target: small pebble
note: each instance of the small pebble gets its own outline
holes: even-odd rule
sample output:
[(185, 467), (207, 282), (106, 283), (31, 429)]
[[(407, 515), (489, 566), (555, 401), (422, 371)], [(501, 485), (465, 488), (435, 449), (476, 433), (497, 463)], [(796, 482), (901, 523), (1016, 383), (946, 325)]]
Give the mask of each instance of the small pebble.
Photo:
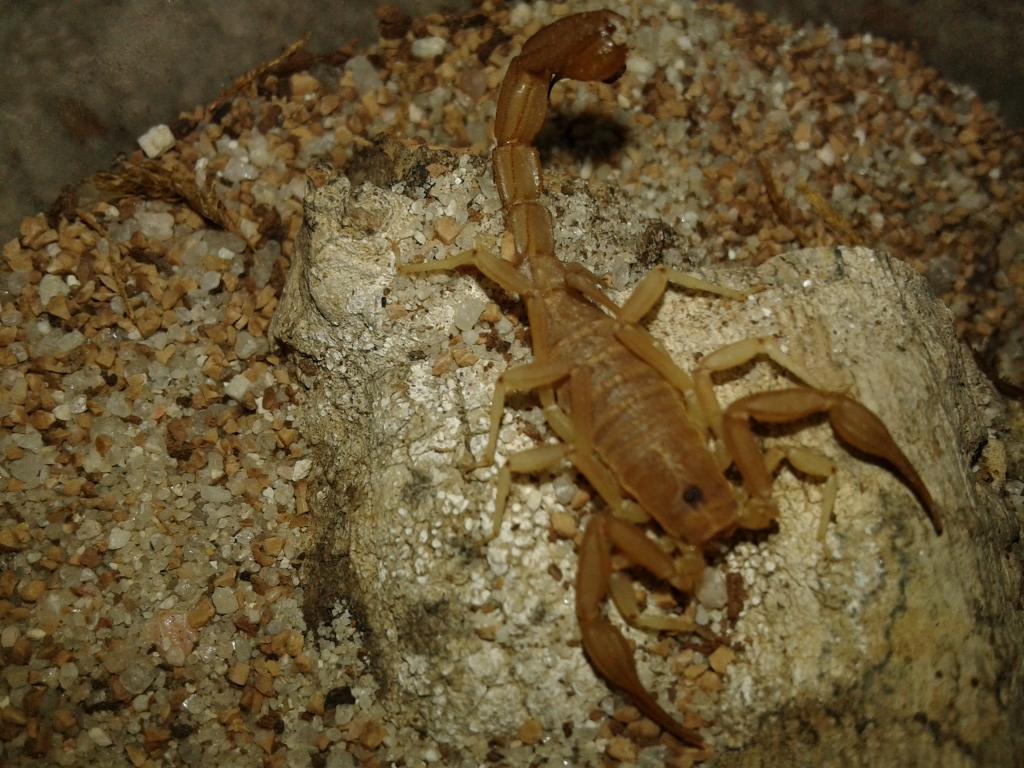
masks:
[(97, 746), (104, 747), (111, 746), (112, 740), (102, 728), (98, 726), (94, 726), (88, 730), (88, 736)]
[(563, 512), (553, 511), (550, 516), (550, 522), (552, 530), (558, 537), (568, 539), (574, 537), (577, 531), (577, 525), (576, 518), (572, 515)]
[(108, 548), (112, 550), (117, 550), (126, 546), (131, 541), (131, 535), (130, 531), (119, 527), (115, 527), (111, 529), (108, 539)]
[(465, 297), (456, 308), (453, 318), (454, 325), (461, 331), (467, 331), (473, 328), (477, 322), (486, 305), (486, 301), (473, 297)]
[(445, 244), (449, 245), (453, 242), (461, 231), (462, 227), (452, 218), (448, 216), (441, 216), (434, 220), (435, 235)]
[(726, 606), (728, 601), (728, 596), (726, 574), (719, 568), (713, 567), (704, 569), (702, 580), (696, 592), (697, 599), (705, 607), (711, 609), (720, 609)]
[(155, 158), (175, 145), (175, 139), (173, 133), (167, 125), (161, 124), (152, 127), (139, 137), (137, 141), (140, 147), (148, 158)]
[(119, 660), (125, 665), (119, 676), (121, 684), (131, 693), (137, 695), (146, 691), (156, 678), (157, 672), (155, 665), (149, 658), (131, 657), (123, 657)]
[(44, 306), (48, 305), (53, 298), (57, 296), (66, 296), (70, 291), (70, 287), (64, 279), (58, 275), (47, 274), (43, 276), (39, 283), (37, 288), (40, 302)]
[(212, 601), (217, 613), (223, 615), (234, 613), (238, 608), (238, 601), (234, 590), (227, 587), (219, 587), (214, 590), (212, 597)]
[(636, 745), (629, 739), (622, 737), (612, 737), (608, 742), (606, 749), (607, 755), (613, 759), (625, 762), (631, 762), (635, 761), (637, 754)]
[(228, 679), (235, 685), (240, 686), (244, 686), (249, 678), (251, 668), (249, 663), (245, 662), (241, 662), (232, 666), (229, 670), (227, 674)]
[(424, 37), (414, 40), (411, 49), (412, 54), (415, 58), (422, 59), (430, 59), (440, 55), (444, 52), (447, 44), (443, 38), (437, 37)]
[(198, 602), (187, 614), (187, 619), (190, 626), (196, 630), (206, 625), (215, 614), (215, 608), (211, 600), (206, 597), (202, 597)]
[(42, 580), (30, 580), (19, 591), (20, 598), (27, 602), (35, 602), (46, 592), (46, 582)]
[(238, 374), (231, 379), (224, 387), (225, 394), (237, 401), (241, 402), (253, 384), (244, 374)]
[(20, 635), (18, 627), (13, 625), (7, 625), (0, 632), (0, 648), (9, 649), (13, 647), (17, 641)]
[(135, 218), (138, 223), (143, 234), (148, 238), (161, 241), (169, 239), (173, 233), (174, 219), (172, 214), (164, 212), (141, 211), (136, 213)]
[(719, 674), (724, 674), (730, 664), (732, 664), (736, 656), (735, 652), (723, 645), (718, 647), (709, 657), (708, 659), (712, 669)]
[(517, 732), (517, 738), (525, 744), (530, 745), (536, 744), (540, 739), (543, 734), (543, 727), (539, 720), (531, 718), (523, 722)]

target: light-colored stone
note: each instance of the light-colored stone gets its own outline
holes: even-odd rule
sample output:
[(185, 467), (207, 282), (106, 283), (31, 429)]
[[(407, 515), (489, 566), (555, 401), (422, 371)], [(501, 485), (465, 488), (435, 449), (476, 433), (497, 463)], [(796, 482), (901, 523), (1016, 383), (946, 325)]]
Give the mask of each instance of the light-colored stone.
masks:
[(142, 135), (137, 140), (140, 147), (149, 158), (155, 158), (170, 148), (175, 145), (175, 139), (172, 132), (168, 126), (163, 124), (159, 124), (150, 128)]
[(131, 540), (131, 532), (125, 529), (119, 527), (115, 527), (111, 529), (108, 539), (108, 545), (109, 549), (116, 550), (125, 547)]
[(443, 53), (446, 47), (446, 42), (443, 38), (437, 37), (423, 37), (413, 41), (411, 49), (414, 57), (422, 59), (430, 59)]
[(218, 614), (224, 615), (234, 613), (238, 608), (238, 603), (235, 591), (228, 587), (217, 587), (214, 591), (212, 597), (212, 602)]
[[(970, 462), (1001, 413), (998, 400), (955, 337), (949, 312), (930, 295), (923, 279), (882, 253), (846, 248), (799, 251), (781, 256), (754, 270), (700, 269), (708, 280), (737, 287), (760, 287), (744, 302), (671, 290), (649, 319), (650, 330), (683, 365), (727, 343), (751, 336), (774, 336), (826, 387), (849, 391), (880, 415), (923, 476), (946, 517), (947, 532), (937, 537), (915, 497), (891, 474), (844, 451), (821, 422), (765, 442), (808, 445), (828, 455), (838, 466), (840, 494), (824, 545), (817, 540), (820, 488), (782, 470), (776, 484), (781, 515), (777, 531), (729, 546), (722, 568), (743, 576), (745, 599), (732, 638), (739, 650), (699, 713), (711, 723), (702, 733), (721, 748), (719, 765), (821, 764), (842, 755), (879, 764), (980, 765), (1013, 751), (1006, 714), (1023, 704), (1019, 659), (1024, 631), (1007, 607), (1017, 586), (1002, 557), (1016, 530), (996, 491), (972, 477)], [(570, 721), (577, 746), (593, 742), (598, 726), (587, 715), (597, 705), (621, 706), (582, 656), (570, 592), (550, 572), (575, 577), (576, 553), (571, 539), (548, 536), (552, 515), (568, 514), (549, 481), (516, 477), (501, 535), (485, 544), (493, 510), (495, 469), (463, 470), (483, 447), (491, 389), (500, 370), (530, 360), (529, 350), (516, 341), (506, 355), (477, 345), (478, 363), (433, 374), (436, 359), (446, 353), (455, 310), (469, 297), (490, 301), (476, 277), (464, 271), (414, 279), (395, 275), (395, 262), (422, 258), (422, 233), (431, 231), (432, 200), (407, 189), (410, 198), (368, 184), (359, 189), (321, 167), (311, 170), (304, 227), (272, 334), (318, 364), (303, 428), (329, 463), (311, 494), (317, 542), (305, 573), (308, 600), (331, 602), (339, 594), (370, 629), (368, 642), (393, 720), (426, 728), (437, 741), (457, 741), (485, 754), (489, 737), (512, 737), (529, 717), (554, 733)], [(631, 253), (645, 223), (627, 206), (577, 190), (557, 201), (572, 230), (555, 223), (560, 252), (591, 255), (582, 262), (595, 273), (612, 275), (622, 301), (643, 273)], [(461, 193), (481, 215), (477, 235), (497, 241), (503, 227), (482, 162), (438, 154), (458, 171), (430, 179), (439, 212)], [(667, 658), (649, 652), (659, 636), (627, 629), (637, 648), (640, 677), (668, 709), (682, 686)], [(768, 363), (761, 361), (718, 386), (721, 401), (795, 382)], [(512, 408), (502, 429), (499, 456), (536, 444), (528, 434), (546, 429), (538, 409)], [(493, 640), (475, 627), (501, 625)], [(664, 258), (682, 268), (679, 252)]]

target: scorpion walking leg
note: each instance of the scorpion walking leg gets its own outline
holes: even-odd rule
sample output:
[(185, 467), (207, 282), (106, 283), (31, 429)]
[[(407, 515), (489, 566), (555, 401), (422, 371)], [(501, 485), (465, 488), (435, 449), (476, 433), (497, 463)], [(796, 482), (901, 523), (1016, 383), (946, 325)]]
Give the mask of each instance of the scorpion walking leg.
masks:
[(741, 366), (761, 354), (768, 356), (771, 360), (805, 384), (816, 389), (824, 389), (817, 386), (812, 376), (794, 359), (784, 352), (771, 337), (756, 337), (729, 344), (703, 357), (700, 361), (694, 374), (696, 395), (704, 420), (710, 425), (715, 437), (721, 440), (722, 434), (722, 410), (715, 394), (711, 374)]
[[(492, 402), (490, 436), (484, 459), (476, 466), (486, 466), (493, 461), (498, 431), (504, 407), (505, 393), (510, 390), (525, 390), (542, 388), (542, 401), (545, 405), (545, 414), (563, 443), (541, 446), (509, 456), (508, 462), (499, 471), (494, 522), (489, 540), (494, 538), (500, 531), (511, 483), (511, 473), (528, 473), (541, 471), (566, 458), (570, 460), (619, 516), (641, 521), (646, 520), (646, 515), (637, 516), (635, 512), (642, 512), (636, 505), (625, 503), (617, 480), (601, 463), (594, 454), (588, 438), (589, 432), (577, 430), (573, 421), (555, 404), (550, 386), (570, 374), (565, 361), (550, 360), (533, 363), (508, 370), (499, 377)], [(581, 374), (575, 374), (570, 380), (572, 390), (579, 399), (580, 384), (572, 385)], [(581, 403), (573, 402), (573, 411), (586, 410)]]
[[(475, 463), (473, 467), (484, 467), (493, 463), (504, 407), (506, 393), (510, 391), (521, 391), (542, 388), (545, 416), (563, 442), (572, 435), (568, 419), (554, 401), (550, 386), (566, 377), (570, 371), (565, 361), (549, 360), (535, 362), (507, 370), (499, 376), (492, 398), (488, 442), (481, 460)], [(489, 541), (495, 538), (500, 531), (511, 486), (511, 474), (536, 472), (553, 465), (564, 458), (568, 449), (566, 445), (543, 446), (509, 456), (507, 463), (499, 470), (496, 493), (495, 514)]]
[(791, 446), (784, 448), (770, 448), (763, 456), (769, 475), (773, 476), (784, 459), (795, 469), (804, 474), (824, 479), (825, 485), (823, 490), (816, 539), (822, 543), (826, 540), (827, 527), (832, 518), (837, 492), (836, 468), (833, 462), (821, 453), (802, 446)]
[(511, 485), (511, 474), (516, 473), (533, 473), (548, 469), (564, 459), (568, 458), (586, 478), (613, 510), (617, 516), (643, 522), (647, 519), (638, 506), (624, 501), (617, 480), (590, 451), (584, 450), (573, 444), (572, 435), (568, 434), (568, 442), (541, 446), (510, 455), (507, 462), (499, 471), (497, 485), (495, 515), (488, 541), (492, 540), (500, 533)]
[(671, 578), (674, 572), (673, 561), (640, 531), (629, 524), (605, 515), (595, 515), (587, 526), (580, 549), (576, 594), (576, 610), (584, 649), (601, 676), (628, 694), (643, 714), (684, 742), (702, 747), (702, 741), (696, 732), (686, 728), (664, 710), (644, 687), (639, 678), (630, 645), (621, 633), (609, 622), (602, 609), (602, 605), (611, 588), (611, 549), (613, 544), (632, 560), (660, 578)]
[(617, 329), (615, 333), (616, 338), (620, 341), (636, 355), (646, 362), (685, 395), (694, 392), (694, 383), (690, 376), (674, 362), (666, 351), (660, 347), (650, 334), (643, 328), (634, 324), (627, 324)]
[[(495, 386), (491, 404), (489, 436), (483, 457), (475, 466), (488, 466), (493, 463), (496, 450), (497, 440), (503, 414), (506, 394), (513, 391), (527, 391), (550, 386), (565, 378), (569, 373), (568, 363), (563, 360), (541, 360), (506, 370), (499, 377)], [(562, 432), (566, 427), (559, 421), (558, 434), (564, 439)]]
[(747, 396), (731, 404), (723, 415), (723, 440), (742, 477), (751, 501), (742, 524), (749, 528), (764, 527), (776, 516), (775, 507), (771, 499), (771, 475), (752, 432), (750, 422), (783, 423), (794, 421), (819, 413), (827, 414), (834, 432), (840, 440), (860, 451), (887, 462), (912, 490), (925, 508), (937, 533), (943, 531), (940, 513), (919, 475), (880, 419), (863, 405), (843, 394), (822, 392), (805, 386)]
[(444, 259), (412, 264), (398, 264), (396, 268), (399, 273), (406, 274), (434, 271), (450, 271), (467, 266), (473, 266), (508, 292), (523, 295), (530, 293), (532, 287), (530, 281), (511, 264), (484, 252), (474, 250), (460, 253)]
[(632, 322), (638, 322), (647, 314), (660, 299), (667, 289), (669, 283), (694, 290), (712, 293), (734, 299), (745, 299), (745, 294), (726, 287), (713, 284), (692, 275), (664, 266), (659, 266), (652, 270), (644, 277), (624, 304), (619, 314), (620, 319)]
[(581, 264), (575, 262), (571, 262), (565, 265), (565, 279), (568, 286), (575, 290), (595, 304), (609, 311), (613, 316), (617, 316), (621, 308), (613, 302), (605, 293), (597, 276)]
[(512, 473), (535, 473), (551, 467), (566, 458), (582, 473), (618, 516), (644, 522), (647, 515), (629, 517), (634, 510), (643, 513), (639, 508), (624, 501), (618, 482), (593, 454), (581, 451), (570, 442), (545, 445), (510, 455), (507, 462), (499, 471), (497, 486), (495, 515), (491, 533), (487, 540), (493, 540), (500, 532), (510, 490)]
[[(707, 409), (701, 408), (699, 395), (690, 376), (678, 366), (645, 329), (636, 324), (649, 312), (662, 296), (670, 283), (691, 289), (714, 293), (730, 298), (741, 299), (746, 295), (729, 288), (715, 285), (694, 276), (666, 267), (658, 267), (647, 274), (616, 316), (625, 323), (616, 332), (617, 339), (652, 367), (685, 395), (691, 413), (704, 428), (716, 428), (720, 425), (711, 419), (717, 418), (720, 423), (720, 408)], [(714, 433), (720, 436), (720, 429)]]
[(490, 543), (500, 533), (511, 485), (511, 473), (534, 473), (550, 468), (563, 460), (568, 452), (568, 446), (560, 443), (540, 446), (510, 455), (505, 465), (499, 470), (496, 493), (495, 511), (491, 532), (485, 540)]

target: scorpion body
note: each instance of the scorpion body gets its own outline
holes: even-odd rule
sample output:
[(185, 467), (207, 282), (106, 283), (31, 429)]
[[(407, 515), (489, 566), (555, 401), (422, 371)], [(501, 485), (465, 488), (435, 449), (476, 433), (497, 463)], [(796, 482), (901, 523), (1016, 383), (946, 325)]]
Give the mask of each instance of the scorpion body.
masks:
[[(629, 643), (605, 615), (603, 604), (610, 595), (626, 622), (649, 629), (695, 631), (696, 627), (680, 617), (641, 616), (628, 577), (612, 570), (612, 551), (683, 592), (691, 595), (702, 578), (704, 546), (739, 529), (764, 529), (778, 516), (771, 494), (772, 472), (783, 458), (803, 472), (827, 478), (824, 506), (829, 513), (834, 496), (834, 468), (826, 458), (801, 448), (763, 454), (752, 432), (751, 421), (785, 423), (825, 412), (837, 436), (859, 450), (886, 461), (913, 490), (941, 533), (939, 513), (920, 477), (877, 416), (848, 396), (806, 386), (750, 395), (721, 410), (712, 387), (711, 373), (735, 367), (763, 353), (808, 385), (811, 378), (770, 339), (746, 339), (704, 356), (692, 377), (678, 367), (640, 324), (670, 284), (740, 300), (744, 295), (662, 266), (649, 273), (620, 307), (605, 294), (599, 280), (582, 266), (556, 258), (551, 217), (542, 203), (542, 172), (534, 141), (546, 118), (549, 90), (559, 78), (612, 82), (625, 71), (626, 46), (620, 41), (622, 18), (607, 10), (564, 17), (537, 32), (510, 63), (498, 99), (494, 129), (493, 172), (515, 248), (511, 262), (477, 250), (432, 262), (399, 266), (404, 274), (473, 266), (526, 303), (535, 361), (506, 371), (498, 378), (491, 409), (488, 442), (478, 467), (492, 464), (507, 392), (536, 390), (549, 425), (560, 440), (509, 456), (498, 476), (495, 533), (499, 530), (513, 472), (538, 472), (568, 459), (588, 480), (610, 509), (590, 516), (580, 546), (575, 605), (584, 649), (600, 675), (624, 692), (645, 715), (686, 743), (700, 746), (700, 735), (666, 712), (640, 682)], [(639, 526), (652, 520), (673, 540), (672, 552), (667, 552)], [(731, 464), (743, 480), (737, 490), (724, 474)], [(529, 277), (518, 268), (524, 261), (529, 265)]]

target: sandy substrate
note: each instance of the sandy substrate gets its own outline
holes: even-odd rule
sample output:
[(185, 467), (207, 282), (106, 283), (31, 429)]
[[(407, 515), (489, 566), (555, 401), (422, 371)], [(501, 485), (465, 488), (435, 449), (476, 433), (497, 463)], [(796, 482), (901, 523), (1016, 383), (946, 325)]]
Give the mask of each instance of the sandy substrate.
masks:
[[(10, 764), (404, 765), (451, 764), (450, 750), (425, 734), (395, 729), (377, 703), (375, 681), (344, 603), (327, 615), (310, 613), (299, 573), (309, 545), (307, 490), (314, 454), (294, 423), (304, 397), (304, 372), (288, 366), (266, 336), (300, 226), (306, 167), (318, 157), (355, 170), (371, 141), (383, 133), (479, 155), (487, 152), (497, 84), (525, 37), (553, 18), (589, 5), (540, 4), (496, 10), (485, 2), (478, 11), (455, 17), (386, 18), (378, 45), (313, 62), (292, 59), (251, 78), (238, 93), (209, 109), (198, 109), (172, 125), (174, 144), (149, 165), (139, 151), (106, 187), (131, 195), (64, 199), (59, 215), (29, 217), (4, 247), (0, 289), (0, 564), (0, 755)], [(641, 245), (639, 258), (654, 263), (665, 247), (682, 247), (695, 264), (734, 259), (755, 262), (796, 247), (859, 243), (889, 251), (925, 273), (956, 314), (961, 336), (978, 352), (1005, 391), (1020, 391), (1020, 309), (1024, 304), (1024, 139), (1002, 126), (967, 89), (945, 83), (904, 49), (867, 36), (841, 40), (828, 27), (795, 30), (725, 8), (638, 2), (626, 6), (635, 46), (626, 75), (613, 87), (562, 85), (554, 90), (555, 115), (540, 138), (549, 185), (580, 176), (641, 202), (645, 214), (665, 223)], [(611, 696), (594, 760), (641, 764), (659, 734)], [(492, 765), (545, 765), (547, 734), (525, 721), (518, 732), (494, 741)], [(1024, 485), (1012, 472), (1006, 490), (1020, 499)], [(728, 667), (695, 658), (713, 678)], [(445, 239), (444, 221), (423, 239)]]

